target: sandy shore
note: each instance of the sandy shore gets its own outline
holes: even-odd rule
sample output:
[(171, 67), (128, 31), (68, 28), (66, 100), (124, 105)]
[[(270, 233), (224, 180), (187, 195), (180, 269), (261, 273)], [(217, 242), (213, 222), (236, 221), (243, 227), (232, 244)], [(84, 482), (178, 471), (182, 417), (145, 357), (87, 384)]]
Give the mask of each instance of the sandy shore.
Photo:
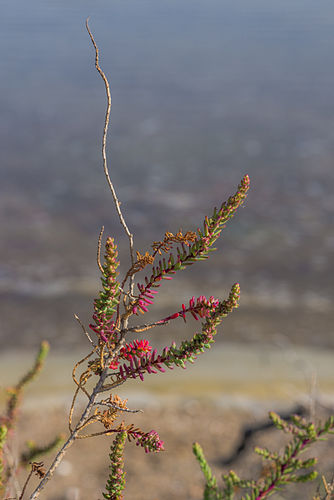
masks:
[[(194, 441), (199, 441), (218, 476), (232, 468), (245, 477), (262, 474), (261, 461), (251, 452), (254, 445), (267, 446), (280, 450), (284, 444), (284, 438), (274, 430), (256, 434), (243, 454), (227, 467), (223, 462), (237, 447), (243, 426), (265, 421), (269, 410), (281, 411), (289, 409), (301, 402), (308, 406), (311, 400), (315, 404), (317, 417), (325, 414), (319, 402), (334, 407), (334, 385), (332, 352), (303, 349), (294, 350), (268, 346), (258, 346), (227, 344), (202, 355), (196, 364), (185, 370), (178, 369), (161, 376), (147, 376), (144, 383), (132, 381), (117, 394), (128, 398), (128, 408), (140, 408), (144, 410), (141, 414), (130, 415), (130, 421), (146, 430), (156, 429), (165, 443), (166, 451), (158, 455), (148, 455), (132, 444), (127, 445), (126, 459), (127, 481), (125, 500), (198, 500), (202, 498), (202, 475), (190, 449)], [(20, 419), (19, 432), (15, 441), (19, 449), (27, 439), (34, 439), (39, 443), (47, 442), (58, 432), (67, 432), (67, 416), (73, 390), (70, 376), (74, 358), (78, 359), (79, 353), (52, 353), (42, 375), (27, 391)], [(41, 500), (81, 500), (102, 499), (103, 486), (108, 474), (108, 451), (112, 438), (99, 438), (79, 441), (69, 452), (58, 471), (41, 496)], [(2, 387), (11, 384), (28, 368), (30, 355), (10, 352), (1, 355), (0, 368)], [(329, 475), (334, 468), (334, 455), (333, 442), (327, 442), (315, 449), (320, 458), (319, 469)], [(275, 499), (311, 499), (315, 489), (315, 485), (287, 491)], [(19, 477), (22, 484), (25, 471)]]

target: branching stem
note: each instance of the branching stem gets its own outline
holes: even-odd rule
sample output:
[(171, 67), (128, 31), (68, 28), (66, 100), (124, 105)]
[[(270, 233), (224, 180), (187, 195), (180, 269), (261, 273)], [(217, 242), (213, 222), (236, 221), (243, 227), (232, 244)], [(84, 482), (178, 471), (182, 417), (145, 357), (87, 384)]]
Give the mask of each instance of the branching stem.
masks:
[(95, 402), (94, 405), (102, 405), (110, 407), (123, 412), (134, 413), (142, 413), (143, 411), (144, 410), (138, 409), (132, 410), (127, 408), (123, 408), (113, 403), (103, 402)]
[(47, 483), (51, 478), (56, 469), (61, 462), (65, 454), (73, 443), (79, 437), (78, 434), (82, 425), (86, 420), (95, 402), (95, 400), (100, 390), (103, 385), (107, 375), (108, 368), (105, 368), (100, 377), (90, 397), (90, 399), (85, 409), (82, 414), (80, 419), (73, 431), (61, 449), (57, 454), (54, 460), (46, 474), (30, 497), (30, 500), (34, 500), (39, 497), (41, 492)]

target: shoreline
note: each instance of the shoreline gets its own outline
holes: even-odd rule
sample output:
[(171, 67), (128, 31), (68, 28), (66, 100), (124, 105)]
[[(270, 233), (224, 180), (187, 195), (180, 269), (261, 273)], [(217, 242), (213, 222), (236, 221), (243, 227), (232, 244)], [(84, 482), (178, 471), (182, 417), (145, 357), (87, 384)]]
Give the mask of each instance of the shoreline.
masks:
[[(194, 365), (188, 364), (186, 371), (179, 368), (172, 370), (166, 370), (167, 374), (145, 375), (144, 383), (130, 380), (126, 387), (117, 389), (118, 395), (129, 398), (132, 406), (145, 406), (171, 404), (182, 401), (205, 400), (221, 407), (258, 411), (269, 406), (291, 406), (291, 402), (307, 403), (312, 396), (327, 405), (334, 405), (333, 351), (326, 349), (274, 346), (270, 344), (243, 344), (226, 342), (200, 355)], [(71, 374), (74, 363), (86, 354), (78, 351), (64, 353), (55, 351), (50, 353), (40, 377), (27, 388), (23, 406), (28, 409), (37, 403), (49, 407), (66, 406), (70, 403), (74, 389)], [(32, 364), (34, 357), (34, 352), (11, 351), (0, 353), (0, 404), (4, 404), (5, 396), (4, 389), (17, 381)]]

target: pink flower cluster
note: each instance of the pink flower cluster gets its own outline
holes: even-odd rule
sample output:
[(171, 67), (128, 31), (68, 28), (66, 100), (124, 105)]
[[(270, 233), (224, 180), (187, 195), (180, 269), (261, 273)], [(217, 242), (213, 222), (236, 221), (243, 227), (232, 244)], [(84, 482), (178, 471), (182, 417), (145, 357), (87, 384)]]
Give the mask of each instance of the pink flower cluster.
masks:
[[(131, 365), (134, 358), (138, 359), (143, 357), (152, 350), (152, 345), (151, 347), (146, 339), (141, 340), (134, 340), (133, 343), (126, 344), (125, 346), (121, 348), (120, 353), (121, 358), (129, 360)], [(118, 359), (115, 359), (110, 363), (109, 368), (113, 369), (117, 369), (119, 365)]]
[(122, 356), (123, 357), (127, 359), (131, 359), (133, 356), (142, 357), (147, 353), (151, 351), (152, 350), (152, 346), (150, 346), (148, 340), (144, 339), (140, 340), (134, 340), (134, 342), (129, 344), (127, 344), (122, 348), (120, 352)]

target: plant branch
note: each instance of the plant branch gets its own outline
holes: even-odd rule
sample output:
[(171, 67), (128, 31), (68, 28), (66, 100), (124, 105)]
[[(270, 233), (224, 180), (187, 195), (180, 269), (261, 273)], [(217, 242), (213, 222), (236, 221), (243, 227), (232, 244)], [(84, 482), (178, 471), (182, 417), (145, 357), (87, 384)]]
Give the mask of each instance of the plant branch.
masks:
[(65, 454), (73, 443), (78, 438), (78, 434), (81, 426), (88, 416), (95, 402), (95, 400), (104, 382), (107, 375), (108, 368), (105, 368), (100, 377), (91, 395), (88, 403), (85, 409), (82, 414), (80, 419), (73, 431), (61, 449), (56, 456), (54, 460), (46, 474), (30, 497), (30, 500), (34, 500), (39, 497), (41, 492), (47, 483), (51, 478), (56, 469), (59, 465), (64, 457)]
[(33, 473), (33, 470), (32, 467), (27, 478), (23, 487), (21, 494), (19, 498), (19, 500), (22, 500), (27, 486), (30, 480)]
[[(103, 166), (106, 179), (112, 194), (116, 209), (121, 223), (129, 240), (131, 263), (133, 266), (135, 262), (133, 240), (133, 235), (130, 231), (126, 223), (120, 207), (120, 203), (117, 196), (116, 192), (110, 177), (107, 161), (106, 150), (106, 143), (112, 104), (112, 98), (109, 83), (99, 64), (99, 50), (89, 26), (87, 17), (86, 24), (86, 28), (87, 30), (95, 50), (95, 66), (104, 83), (107, 97), (107, 106), (106, 110), (102, 141), (102, 150)], [(133, 290), (133, 280), (131, 280), (130, 287), (131, 294)]]
[(151, 323), (149, 323), (132, 327), (126, 329), (126, 333), (140, 333), (144, 331), (146, 331), (152, 328), (154, 328), (158, 326), (163, 326), (167, 325), (170, 321), (171, 320), (158, 320), (158, 321)]
[(87, 337), (90, 343), (95, 347), (95, 345), (89, 334), (77, 314), (74, 314), (74, 317), (76, 320), (80, 325), (84, 333)]
[(99, 234), (97, 252), (97, 262), (99, 269), (103, 276), (104, 273), (104, 270), (101, 263), (101, 249), (102, 239), (104, 231), (104, 226), (102, 226), (102, 227)]
[(123, 412), (134, 413), (143, 413), (143, 410), (139, 409), (133, 410), (127, 408), (123, 408), (113, 403), (103, 402), (95, 402), (94, 405), (102, 405), (110, 407)]

